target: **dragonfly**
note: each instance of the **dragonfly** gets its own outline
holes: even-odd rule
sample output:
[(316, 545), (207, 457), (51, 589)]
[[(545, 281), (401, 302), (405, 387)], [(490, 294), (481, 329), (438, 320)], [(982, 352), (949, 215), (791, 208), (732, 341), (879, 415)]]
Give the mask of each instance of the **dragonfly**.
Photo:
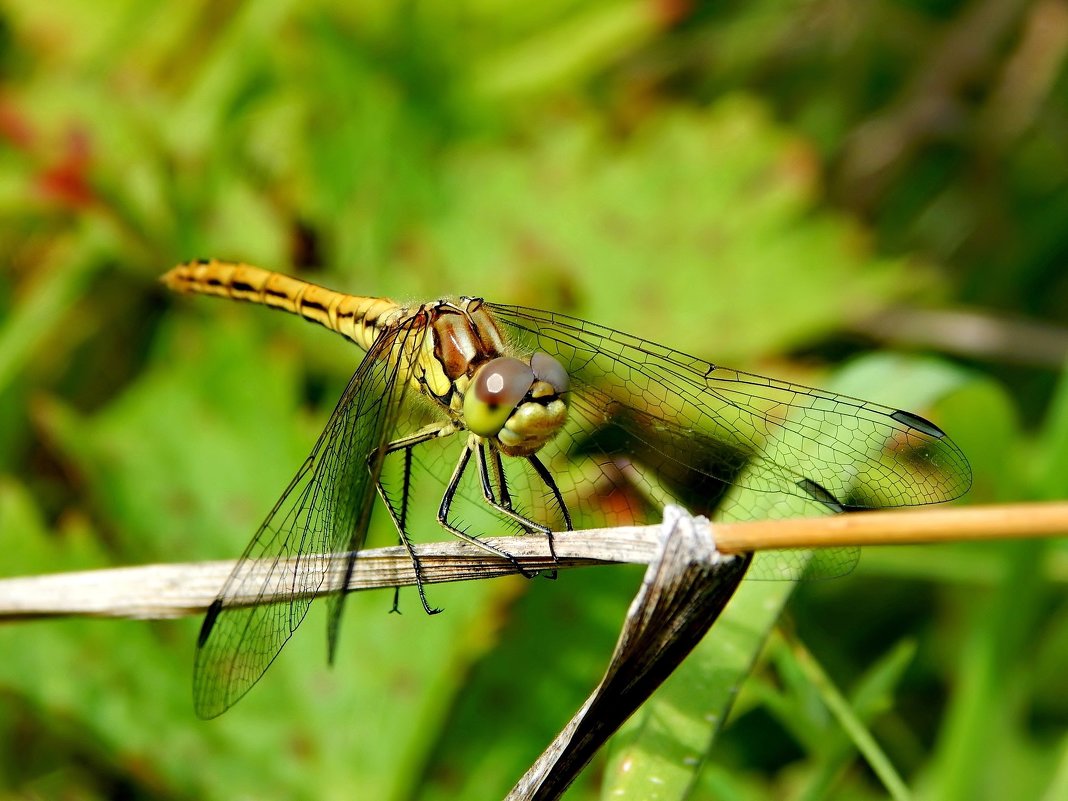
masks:
[[(254, 536), (207, 613), (199, 634), (194, 669), (194, 698), (197, 715), (211, 719), (231, 707), (260, 679), (304, 618), (313, 598), (324, 591), (332, 560), (343, 558), (350, 574), (367, 534), (377, 495), (421, 576), (410, 533), (410, 509), (437, 505), (436, 521), (450, 533), (516, 564), (514, 558), (479, 539), (488, 530), (539, 533), (551, 539), (553, 531), (657, 522), (668, 500), (717, 520), (834, 513), (935, 503), (956, 499), (971, 486), (971, 469), (962, 451), (937, 425), (914, 413), (721, 366), (649, 341), (569, 315), (464, 296), (405, 306), (388, 299), (350, 295), (256, 266), (210, 259), (180, 264), (160, 279), (169, 289), (245, 301), (289, 312), (343, 335), (365, 351), (316, 444)], [(810, 556), (786, 552), (757, 560), (750, 571), (768, 579), (842, 575), (856, 564), (858, 549), (840, 548)], [(344, 592), (327, 593), (329, 658), (335, 653)], [(430, 615), (440, 611), (431, 606), (418, 580), (419, 600)], [(274, 601), (284, 589), (290, 600)]]

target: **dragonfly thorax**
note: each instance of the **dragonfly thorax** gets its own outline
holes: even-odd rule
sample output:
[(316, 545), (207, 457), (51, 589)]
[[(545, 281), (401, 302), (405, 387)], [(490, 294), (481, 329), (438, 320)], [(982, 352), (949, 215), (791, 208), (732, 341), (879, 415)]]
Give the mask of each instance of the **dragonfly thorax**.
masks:
[(548, 354), (536, 351), (527, 361), (505, 356), (491, 359), (476, 369), (464, 398), (463, 407), (464, 424), (474, 434), (494, 440), (502, 452), (511, 456), (526, 456), (536, 452), (566, 424), (567, 412), (565, 397), (569, 387), (568, 375), (560, 363)]
[[(484, 307), (482, 300), (477, 298), (463, 298), (459, 303), (452, 301), (438, 301), (432, 310), (433, 320), (433, 354), (443, 371), (442, 379), (451, 383), (466, 378), (471, 378), (479, 365), (503, 354), (505, 347), (502, 336), (495, 322)], [(445, 393), (436, 393), (440, 397)]]

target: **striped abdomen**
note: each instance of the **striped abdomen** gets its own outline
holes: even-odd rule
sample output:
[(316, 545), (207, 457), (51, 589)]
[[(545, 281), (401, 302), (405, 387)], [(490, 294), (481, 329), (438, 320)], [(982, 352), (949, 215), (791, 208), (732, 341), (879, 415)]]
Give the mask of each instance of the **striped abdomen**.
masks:
[(335, 331), (352, 340), (365, 349), (369, 349), (383, 328), (405, 313), (393, 300), (357, 296), (341, 293), (286, 275), (243, 264), (203, 259), (179, 265), (161, 277), (161, 281), (171, 290), (212, 295), (255, 303), (290, 312)]

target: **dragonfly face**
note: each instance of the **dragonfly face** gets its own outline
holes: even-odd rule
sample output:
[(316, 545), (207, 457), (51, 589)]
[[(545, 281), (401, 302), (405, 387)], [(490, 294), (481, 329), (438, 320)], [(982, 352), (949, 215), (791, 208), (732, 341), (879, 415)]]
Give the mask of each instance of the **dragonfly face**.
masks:
[[(336, 576), (338, 554), (346, 555), (349, 571), (362, 548), (377, 494), (420, 570), (408, 537), (410, 511), (426, 500), (438, 504), (437, 521), (455, 535), (510, 560), (478, 538), (506, 527), (550, 536), (553, 530), (659, 522), (664, 502), (675, 501), (714, 519), (796, 516), (934, 503), (957, 498), (970, 487), (971, 471), (959, 448), (936, 425), (913, 413), (745, 372), (724, 368), (652, 342), (562, 314), (460, 297), (407, 309), (387, 299), (346, 295), (247, 265), (208, 261), (181, 265), (162, 278), (174, 290), (222, 296), (287, 310), (342, 334), (367, 351), (307, 460), (254, 536), (206, 617), (198, 643), (193, 685), (197, 711), (203, 718), (221, 714), (254, 685), (305, 616), (313, 596), (346, 586), (348, 575)], [(752, 570), (766, 577), (796, 578), (804, 570), (826, 577), (850, 571), (858, 552), (838, 548), (810, 558), (796, 554), (755, 560)], [(328, 635), (333, 653), (343, 594), (329, 595)], [(292, 601), (261, 603), (284, 592)]]
[(424, 369), (418, 387), (448, 409), (457, 425), (480, 437), (489, 439), (502, 454), (523, 458), (535, 453), (557, 434), (567, 420), (566, 395), (569, 384), (566, 370), (555, 358), (543, 352), (536, 352), (524, 359), (504, 355), (506, 348), (502, 334), (480, 298), (464, 298), (459, 305), (444, 300), (427, 307), (431, 331), (427, 350), (432, 351), (437, 369)]
[(559, 432), (566, 422), (567, 412), (565, 397), (568, 385), (567, 374), (559, 363), (547, 354), (536, 352), (526, 361), (510, 357), (499, 357), (485, 363), (476, 370), (464, 398), (463, 410), (466, 427), (477, 436), (493, 438), (501, 452), (512, 457), (528, 456), (537, 452)]

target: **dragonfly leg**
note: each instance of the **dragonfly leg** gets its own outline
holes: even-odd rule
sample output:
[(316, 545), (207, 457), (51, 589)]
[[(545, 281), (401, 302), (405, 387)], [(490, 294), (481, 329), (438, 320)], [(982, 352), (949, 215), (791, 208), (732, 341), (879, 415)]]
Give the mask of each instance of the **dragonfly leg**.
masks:
[[(503, 468), (500, 452), (490, 446), (490, 458), (487, 459), (484, 445), (480, 442), (477, 452), (483, 493), (487, 503), (502, 514), (517, 522), (528, 532), (546, 535), (551, 557), (556, 560), (552, 531), (549, 527), (538, 523), (515, 511), (512, 506), (507, 484), (507, 478)], [(500, 499), (498, 503), (495, 499), (493, 492), (493, 480), (495, 480), (499, 489)], [(546, 574), (548, 578), (556, 578), (556, 570)], [(570, 519), (565, 510), (565, 516), (570, 530)], [(493, 478), (488, 474), (491, 467), (493, 471)]]
[[(513, 510), (512, 503), (506, 480), (500, 453), (497, 449), (491, 448), (490, 452), (492, 459), (490, 466), (494, 472), (491, 480), (484, 466), (481, 471), (484, 496), (490, 504), (494, 506), (492, 482), (496, 482), (500, 495), (500, 506), (507, 510)], [(481, 462), (485, 463), (484, 457)]]
[[(404, 458), (400, 520), (398, 531), (406, 531), (406, 524), (409, 498), (410, 494), (410, 483), (412, 459), (412, 445), (403, 449)], [(399, 604), (400, 592), (400, 586), (394, 588), (393, 600), (390, 612), (400, 614)], [(419, 589), (423, 589), (419, 574), (418, 568), (416, 568), (417, 582)], [(398, 544), (405, 544), (405, 537), (398, 533)], [(426, 605), (424, 596), (424, 606)]]
[[(520, 524), (528, 532), (550, 535), (551, 531), (548, 527), (538, 523), (517, 512), (512, 508), (510, 495), (507, 488), (507, 481), (500, 460), (499, 453), (493, 450), (491, 452), (495, 458), (491, 462), (486, 457), (484, 444), (480, 443), (476, 450), (483, 494), (486, 501), (490, 506), (502, 514)], [(494, 497), (492, 481), (488, 471), (492, 466), (500, 495), (500, 502)]]
[[(527, 459), (543, 482), (551, 491), (559, 507), (565, 523), (565, 530), (570, 531), (574, 530), (572, 519), (570, 513), (559, 488), (551, 473), (541, 460), (534, 454), (530, 454)], [(553, 541), (551, 531), (549, 537), (550, 551), (555, 561), (556, 555), (553, 546)]]
[[(404, 474), (399, 515), (381, 482), (380, 474), (374, 476), (375, 486), (386, 507), (397, 530), (400, 544), (404, 545), (408, 552), (413, 565), (418, 593), (426, 614), (436, 614), (442, 612), (440, 608), (431, 607), (426, 597), (420, 562), (406, 529), (406, 520), (410, 489), (411, 451), (414, 446), (438, 437), (448, 435), (454, 431), (451, 424), (446, 425), (429, 426), (406, 437), (388, 444), (380, 457), (383, 461), (387, 456), (400, 450), (404, 450)], [(377, 452), (373, 452), (368, 458), (368, 468), (373, 471), (378, 457)], [(395, 589), (392, 611), (399, 611), (399, 587)]]
[[(518, 572), (530, 578), (533, 574), (523, 568), (513, 556), (484, 542), (453, 525), (449, 522), (448, 518), (452, 503), (463, 475), (469, 464), (472, 450), (479, 447), (470, 441), (462, 451), (448, 485), (443, 495), (437, 518), (439, 523), (447, 530), (455, 536), (490, 553), (509, 561)], [(491, 505), (495, 508), (499, 508), (495, 501), (491, 501)]]

